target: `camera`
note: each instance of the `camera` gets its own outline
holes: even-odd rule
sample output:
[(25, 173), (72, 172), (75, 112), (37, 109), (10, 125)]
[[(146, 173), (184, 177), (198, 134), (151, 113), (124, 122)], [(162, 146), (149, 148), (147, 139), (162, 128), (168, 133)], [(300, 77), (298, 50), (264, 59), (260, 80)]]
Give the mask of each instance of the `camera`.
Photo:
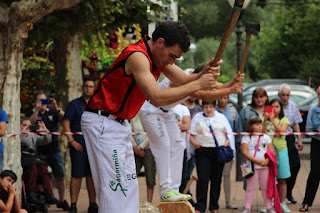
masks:
[(31, 124), (29, 127), (30, 131), (34, 132), (40, 128), (38, 124)]
[(49, 99), (40, 99), (42, 105), (47, 105), (51, 104), (51, 100)]

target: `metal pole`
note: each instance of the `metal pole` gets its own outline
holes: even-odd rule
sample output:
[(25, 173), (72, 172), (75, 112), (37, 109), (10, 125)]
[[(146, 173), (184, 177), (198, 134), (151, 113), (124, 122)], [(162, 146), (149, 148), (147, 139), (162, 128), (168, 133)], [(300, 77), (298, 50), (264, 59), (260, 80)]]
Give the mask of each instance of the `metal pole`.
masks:
[[(241, 36), (243, 32), (242, 27), (242, 15), (244, 11), (242, 11), (237, 22), (236, 35), (237, 33), (237, 73), (240, 69), (242, 58), (242, 38)], [(240, 165), (242, 161), (243, 158), (240, 147), (241, 147), (241, 143), (236, 143), (236, 148), (237, 152), (236, 157), (236, 181), (243, 181), (242, 173), (241, 172)], [(242, 108), (243, 97), (242, 94), (238, 94), (238, 104), (237, 109), (239, 113)]]

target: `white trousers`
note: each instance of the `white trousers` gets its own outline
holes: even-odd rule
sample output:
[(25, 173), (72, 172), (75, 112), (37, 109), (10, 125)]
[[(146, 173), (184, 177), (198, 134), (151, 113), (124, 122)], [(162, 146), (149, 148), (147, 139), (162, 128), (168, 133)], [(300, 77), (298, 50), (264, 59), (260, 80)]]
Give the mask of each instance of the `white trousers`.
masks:
[(112, 213), (116, 212), (135, 213), (139, 213), (139, 188), (136, 174), (136, 170), (131, 140), (131, 127), (128, 121), (125, 121), (123, 125), (114, 120), (114, 116), (111, 115), (108, 117), (89, 112), (84, 112), (81, 121), (82, 131), (85, 141), (93, 179), (96, 193), (99, 201), (99, 213)]
[(168, 112), (151, 113), (141, 110), (140, 110), (139, 114), (142, 123), (147, 133), (151, 150), (153, 154), (156, 163), (157, 171), (159, 179), (159, 188), (160, 196), (166, 192), (171, 189), (175, 192), (179, 192), (179, 187), (181, 183), (183, 160), (185, 146), (181, 137), (181, 132), (174, 114), (171, 110)]

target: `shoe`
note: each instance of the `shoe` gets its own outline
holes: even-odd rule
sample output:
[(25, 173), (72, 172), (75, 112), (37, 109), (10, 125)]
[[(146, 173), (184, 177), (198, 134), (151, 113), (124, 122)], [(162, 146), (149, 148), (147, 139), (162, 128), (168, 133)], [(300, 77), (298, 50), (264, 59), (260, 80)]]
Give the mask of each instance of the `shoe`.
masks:
[(45, 193), (44, 191), (45, 200), (46, 198), (46, 203), (51, 204), (56, 204), (60, 201), (59, 200), (55, 198), (51, 191), (46, 191)]
[(90, 205), (88, 209), (88, 213), (98, 213), (98, 205), (95, 203), (90, 203)]
[(187, 200), (185, 201), (192, 199), (192, 196), (188, 194), (182, 194), (178, 192), (179, 193), (175, 193), (176, 195), (181, 197), (180, 201), (181, 200)]
[(250, 211), (246, 209), (245, 209), (241, 212), (244, 213), (250, 213)]
[(217, 210), (212, 210), (211, 213), (219, 213), (219, 211)]
[(272, 209), (268, 210), (267, 209), (267, 213), (276, 213), (276, 211)]
[(266, 207), (262, 207), (260, 211), (262, 213), (267, 213), (267, 208)]
[(71, 206), (70, 209), (69, 213), (77, 213), (77, 207), (75, 206)]
[(288, 203), (291, 204), (295, 204), (298, 202), (292, 197), (288, 197), (287, 200), (288, 198)]
[(283, 213), (291, 213), (291, 211), (288, 207), (285, 201), (284, 200), (282, 204), (281, 202), (281, 206)]
[(238, 208), (236, 205), (231, 202), (230, 202), (226, 204), (226, 209), (233, 209), (233, 210)]
[(302, 206), (299, 210), (299, 212), (308, 212), (308, 210), (309, 206), (306, 204), (302, 204)]
[(174, 202), (179, 201), (183, 199), (183, 197), (178, 195), (171, 190), (168, 191), (162, 195), (161, 194), (160, 201), (161, 202)]
[(64, 202), (60, 201), (58, 202), (56, 206), (58, 207), (56, 208), (61, 208), (65, 211), (70, 211), (70, 207), (66, 200), (62, 201)]
[(27, 198), (29, 203), (33, 204), (40, 205), (44, 204), (44, 201), (43, 200), (39, 200), (36, 194), (34, 193), (30, 193), (28, 197)]

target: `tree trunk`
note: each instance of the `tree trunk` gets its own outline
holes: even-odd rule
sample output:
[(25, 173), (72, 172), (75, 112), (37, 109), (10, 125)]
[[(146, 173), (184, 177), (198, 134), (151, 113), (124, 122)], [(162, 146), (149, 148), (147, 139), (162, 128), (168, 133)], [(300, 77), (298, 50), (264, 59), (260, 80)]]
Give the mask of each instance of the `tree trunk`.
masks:
[[(30, 1), (23, 0), (9, 4), (0, 1), (0, 107), (7, 112), (9, 119), (7, 133), (14, 134), (20, 134), (20, 83), (23, 60), (24, 40), (28, 35), (33, 23), (35, 23), (44, 16), (56, 10), (60, 10), (72, 7), (79, 3), (79, 0), (70, 0)], [(4, 140), (4, 169), (9, 169), (15, 172), (19, 178), (15, 185), (17, 186), (19, 195), (21, 191), (21, 178), (22, 174), (21, 161), (21, 152), (20, 137), (11, 137)]]
[[(55, 97), (59, 106), (64, 110), (66, 109), (68, 103), (74, 99), (80, 97), (82, 93), (82, 82), (81, 57), (82, 35), (81, 33), (77, 33), (72, 35), (65, 33), (58, 39), (54, 41), (55, 61), (54, 59), (55, 69), (55, 79), (56, 77), (55, 86)], [(61, 136), (60, 139), (60, 148), (64, 158), (66, 174), (66, 185), (69, 185), (71, 170), (70, 158), (68, 150), (68, 142), (65, 136)], [(59, 129), (62, 131), (62, 128)]]
[[(0, 105), (3, 110), (7, 113), (9, 118), (9, 122), (7, 128), (7, 133), (20, 134), (20, 85), (22, 66), (23, 58), (24, 40), (19, 37), (19, 32), (13, 28), (7, 28), (7, 30), (3, 29), (0, 33), (0, 49), (2, 49), (0, 57), (0, 80), (1, 84), (0, 93)], [(4, 169), (9, 169), (15, 172), (19, 179), (15, 185), (20, 189), (21, 185), (21, 179), (22, 171), (20, 159), (21, 158), (20, 145), (20, 137), (11, 137), (9, 138), (3, 138), (3, 144), (5, 149), (4, 154)]]

